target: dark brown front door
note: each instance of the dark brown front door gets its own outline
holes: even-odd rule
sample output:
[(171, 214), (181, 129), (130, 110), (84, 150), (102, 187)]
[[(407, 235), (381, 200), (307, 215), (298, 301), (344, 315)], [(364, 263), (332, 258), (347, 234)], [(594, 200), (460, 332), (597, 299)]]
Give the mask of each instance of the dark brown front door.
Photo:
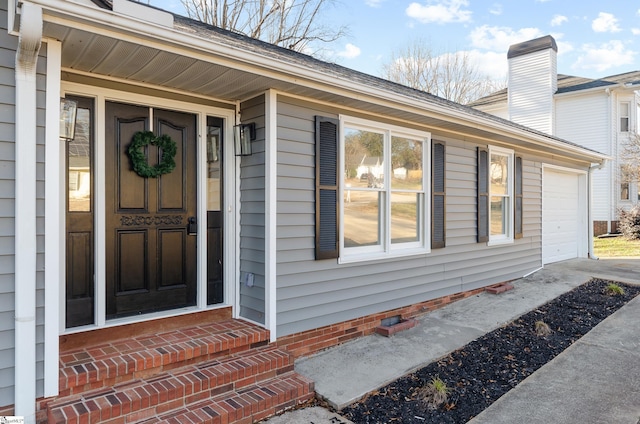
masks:
[[(188, 230), (189, 220), (196, 218), (196, 115), (112, 102), (106, 102), (106, 137), (105, 142), (106, 172), (106, 299), (107, 319), (193, 305), (196, 301), (196, 270), (197, 258), (195, 228)], [(151, 118), (153, 122), (153, 131), (156, 136), (167, 135), (176, 143), (175, 168), (172, 172), (153, 178), (140, 177), (133, 169), (127, 150), (136, 132), (149, 130)], [(144, 148), (149, 166), (157, 165), (162, 153), (155, 145)]]

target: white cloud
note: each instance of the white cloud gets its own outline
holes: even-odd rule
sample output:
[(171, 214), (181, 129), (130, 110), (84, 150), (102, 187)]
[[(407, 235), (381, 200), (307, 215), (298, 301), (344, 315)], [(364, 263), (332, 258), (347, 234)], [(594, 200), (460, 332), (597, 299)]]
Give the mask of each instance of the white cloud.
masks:
[(358, 47), (348, 42), (345, 46), (344, 50), (341, 51), (336, 53), (337, 56), (342, 57), (349, 59), (352, 59), (358, 57), (361, 53), (361, 49)]
[(640, 35), (640, 28), (632, 28), (631, 30), (634, 36), (635, 35)]
[(417, 20), (422, 23), (436, 23), (467, 22), (471, 21), (472, 11), (462, 9), (470, 4), (467, 0), (441, 0), (437, 2), (430, 0), (424, 5), (414, 2), (409, 5), (405, 11), (408, 16)]
[(490, 13), (494, 15), (501, 15), (503, 11), (503, 9), (502, 5), (498, 3), (494, 3), (490, 9), (489, 10)]
[(618, 25), (618, 21), (613, 14), (602, 12), (600, 12), (598, 16), (592, 23), (592, 29), (596, 32), (617, 32), (622, 31)]
[(365, 0), (365, 4), (368, 6), (372, 7), (377, 8), (381, 7), (381, 3), (385, 1), (386, 0)]
[(624, 44), (618, 40), (613, 40), (600, 45), (586, 44), (581, 47), (582, 53), (578, 59), (571, 68), (577, 69), (594, 70), (598, 72), (604, 71), (610, 68), (625, 65), (633, 64), (636, 53), (633, 51), (625, 48)]
[(551, 21), (551, 26), (559, 26), (568, 21), (568, 19), (566, 16), (562, 15), (554, 15)]
[[(555, 34), (551, 35), (557, 40), (558, 52), (558, 56), (568, 53), (574, 50), (574, 46), (571, 43), (567, 42), (558, 41), (559, 37)], [(560, 37), (562, 36), (561, 34)]]
[(514, 30), (508, 27), (492, 27), (487, 25), (483, 25), (472, 30), (469, 36), (473, 47), (483, 49), (500, 52), (506, 57), (506, 53), (511, 45), (543, 36), (542, 32), (537, 28), (522, 28), (518, 30)]
[(507, 56), (506, 51), (502, 52), (482, 52), (478, 50), (471, 50), (466, 52), (469, 58), (471, 63), (477, 66), (478, 71), (485, 75), (490, 76), (492, 80), (499, 81), (506, 81), (508, 70)]

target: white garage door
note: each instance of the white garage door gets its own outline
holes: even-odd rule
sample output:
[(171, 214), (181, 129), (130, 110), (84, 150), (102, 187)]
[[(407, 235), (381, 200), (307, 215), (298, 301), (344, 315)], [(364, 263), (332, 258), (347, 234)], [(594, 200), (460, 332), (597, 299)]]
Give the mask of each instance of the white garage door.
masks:
[(583, 211), (579, 209), (580, 189), (579, 178), (578, 174), (558, 171), (553, 169), (545, 168), (543, 175), (543, 248), (542, 255), (544, 264), (575, 258), (579, 256), (579, 232), (581, 225)]

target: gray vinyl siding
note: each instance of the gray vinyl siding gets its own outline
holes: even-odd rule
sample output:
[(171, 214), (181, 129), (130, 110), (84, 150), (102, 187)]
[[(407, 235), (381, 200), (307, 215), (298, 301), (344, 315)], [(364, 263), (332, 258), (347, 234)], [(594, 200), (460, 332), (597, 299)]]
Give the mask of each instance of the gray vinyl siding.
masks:
[(15, 80), (14, 66), (17, 38), (7, 34), (6, 28), (7, 18), (7, 2), (3, 0), (0, 4), (0, 161), (0, 406), (10, 405), (14, 403), (14, 356), (15, 336), (14, 327), (15, 305), (14, 253), (15, 215)]
[(338, 264), (336, 260), (314, 260), (314, 188), (314, 115), (337, 117), (337, 110), (296, 99), (279, 96), (277, 124), (278, 137), (277, 286), (277, 333), (279, 337), (416, 303), (521, 277), (541, 266), (542, 232), (542, 163), (553, 163), (566, 166), (571, 164), (555, 163), (551, 158), (515, 151), (523, 160), (523, 237), (508, 245), (494, 246), (476, 242), (476, 149), (479, 144), (438, 134), (437, 130), (431, 129), (433, 139), (446, 143), (446, 247), (425, 255), (368, 262)]
[(248, 272), (255, 274), (254, 287), (249, 287), (240, 283), (239, 315), (243, 317), (264, 324), (265, 320), (265, 157), (264, 150), (265, 104), (264, 95), (241, 103), (241, 114), (243, 123), (255, 122), (256, 126), (256, 141), (252, 143), (253, 155), (241, 157), (240, 175), (240, 278)]

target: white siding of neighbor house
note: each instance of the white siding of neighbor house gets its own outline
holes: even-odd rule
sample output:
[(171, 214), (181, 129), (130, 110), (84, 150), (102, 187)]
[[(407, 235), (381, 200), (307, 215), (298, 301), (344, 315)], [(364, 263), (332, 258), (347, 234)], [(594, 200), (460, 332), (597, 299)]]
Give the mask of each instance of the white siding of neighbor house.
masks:
[[(8, 34), (6, 29), (7, 15), (7, 2), (0, 2), (0, 407), (14, 404), (14, 356), (15, 336), (14, 327), (15, 305), (15, 276), (14, 272), (15, 262), (15, 145), (15, 54), (17, 46), (17, 38)], [(37, 263), (36, 276), (36, 354), (36, 396), (43, 396), (44, 390), (44, 216), (45, 212), (44, 197), (44, 149), (46, 45), (43, 43), (37, 65), (37, 149), (36, 222)]]
[(538, 130), (552, 135), (553, 127), (553, 110), (554, 106), (553, 95), (557, 89), (557, 74), (556, 53), (552, 48), (516, 57), (509, 59), (509, 84), (508, 97), (509, 119), (515, 122)]
[(240, 178), (240, 278), (247, 273), (253, 273), (255, 277), (253, 288), (238, 282), (240, 289), (239, 297), (240, 316), (259, 323), (265, 324), (265, 164), (264, 145), (265, 110), (264, 95), (241, 103), (241, 114), (243, 123), (256, 123), (256, 141), (252, 142), (253, 155), (241, 157)]
[(507, 103), (503, 103), (499, 104), (484, 105), (476, 106), (472, 106), (476, 109), (504, 119), (509, 119), (509, 112), (508, 108)]
[[(571, 95), (561, 95), (556, 97), (556, 136), (608, 155), (616, 155), (612, 149), (611, 136), (611, 123), (615, 118), (609, 109), (610, 98), (603, 89), (602, 91)], [(601, 170), (594, 170), (592, 178), (592, 193), (593, 197), (592, 208), (593, 219), (597, 221), (606, 221), (610, 219), (610, 213), (612, 206), (611, 194), (612, 184), (612, 169), (617, 167), (615, 161), (607, 163)]]
[(314, 260), (315, 189), (314, 180), (314, 115), (337, 117), (341, 111), (301, 100), (278, 96), (278, 140), (277, 285), (278, 337), (368, 315), (520, 277), (541, 266), (542, 162), (570, 166), (548, 157), (523, 155), (524, 223), (524, 237), (508, 245), (487, 247), (486, 243), (476, 243), (476, 144), (460, 139), (446, 138), (431, 129), (433, 139), (446, 143), (446, 247), (425, 255), (382, 261), (340, 264), (335, 260)]

